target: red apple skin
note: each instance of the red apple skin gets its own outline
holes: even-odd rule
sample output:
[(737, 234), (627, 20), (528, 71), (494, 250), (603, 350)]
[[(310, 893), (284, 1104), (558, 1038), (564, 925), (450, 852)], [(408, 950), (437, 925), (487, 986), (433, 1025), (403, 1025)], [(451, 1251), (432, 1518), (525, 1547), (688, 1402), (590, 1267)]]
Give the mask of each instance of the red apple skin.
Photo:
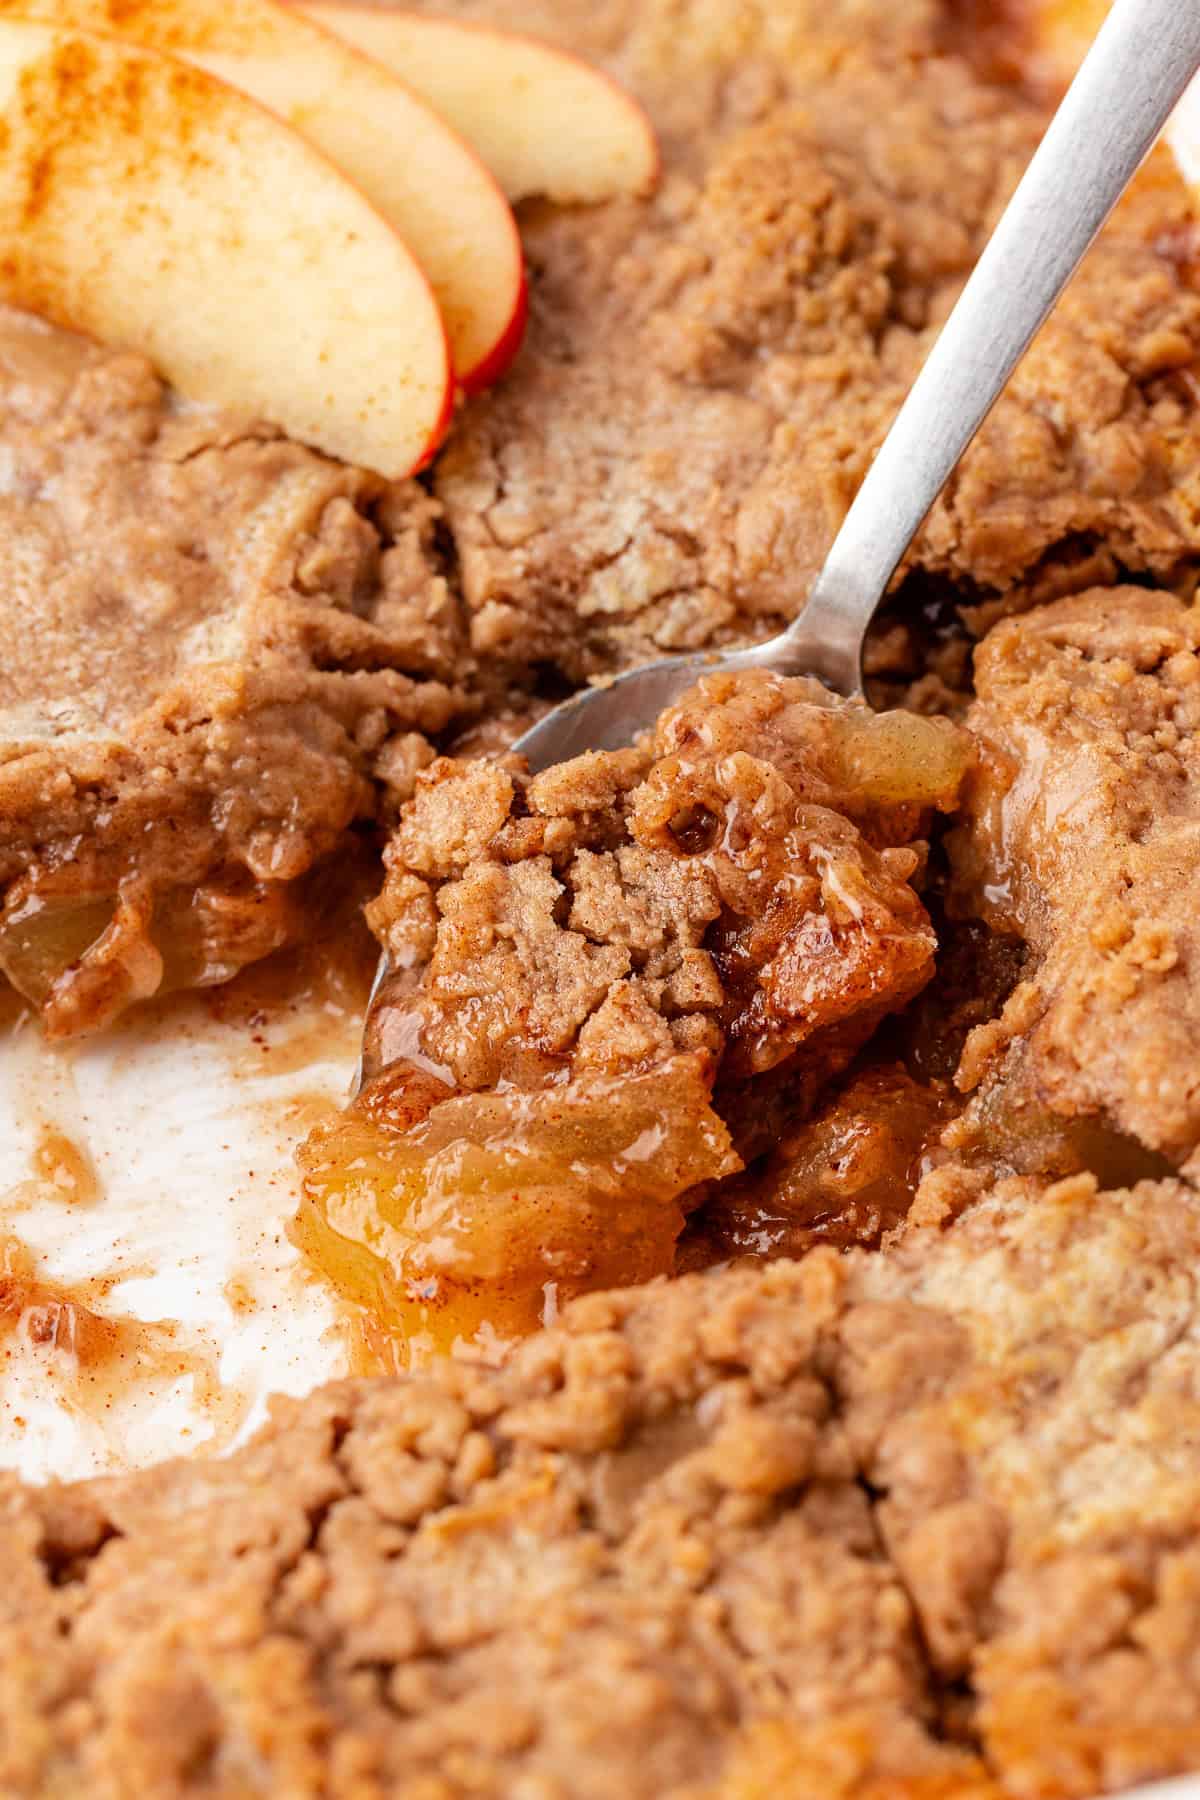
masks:
[(473, 395), (496, 383), (508, 370), (517, 356), (524, 340), (528, 322), (529, 304), (529, 292), (527, 274), (522, 261), (516, 304), (509, 326), (490, 354), (473, 370), (459, 376), (462, 391), (468, 395)]
[[(439, 436), (417, 466), (419, 470), (427, 466), (443, 443), (453, 416), (457, 391), (474, 393), (489, 385), (510, 365), (523, 339), (528, 308), (523, 248), (515, 216), (497, 178), (461, 133), (424, 101), (420, 101), (430, 113), (434, 113), (446, 135), (455, 139), (475, 166), (482, 181), (495, 191), (497, 218), (502, 212), (507, 218), (507, 270), (503, 281), (511, 283), (512, 309), (504, 325), (494, 333), (491, 344), (469, 366), (460, 366), (450, 345), (453, 375)], [(327, 22), (313, 16), (296, 0), (280, 0), (284, 10), (299, 13), (308, 27), (335, 41), (340, 50), (350, 49), (355, 56), (373, 60), (333, 30)], [(393, 74), (391, 78), (407, 88), (401, 77)]]
[[(433, 427), (426, 447), (409, 472), (409, 478), (418, 474), (432, 463), (443, 446), (451, 428), (456, 408), (458, 391), (454, 379), (449, 379), (447, 384), (441, 413)], [(449, 342), (447, 337), (447, 367), (451, 368)]]
[[(506, 323), (488, 350), (468, 368), (455, 369), (456, 380), (464, 393), (473, 394), (493, 384), (510, 366), (523, 343), (528, 317), (528, 287), (523, 247), (516, 219), (500, 185), (488, 171), (499, 202), (506, 210), (511, 226), (510, 249), (510, 270), (504, 281), (511, 283), (512, 307)], [(471, 147), (463, 140), (466, 150)]]
[[(436, 116), (444, 134), (455, 139), (475, 166), (482, 183), (494, 190), (497, 219), (503, 214), (506, 219), (506, 269), (501, 283), (511, 289), (512, 307), (505, 322), (491, 334), (491, 341), (478, 357), (465, 366), (455, 357), (451, 346), (453, 377), (440, 433), (417, 467), (426, 467), (442, 444), (452, 421), (457, 390), (472, 394), (492, 384), (509, 367), (523, 340), (528, 310), (528, 299), (523, 250), (515, 215), (496, 177), (462, 134), (425, 102), (420, 103)], [(307, 27), (336, 42), (339, 49), (375, 61), (340, 35), (324, 20), (314, 17), (296, 0), (282, 0), (283, 9), (301, 14)], [(395, 81), (406, 87), (401, 77), (389, 71)]]

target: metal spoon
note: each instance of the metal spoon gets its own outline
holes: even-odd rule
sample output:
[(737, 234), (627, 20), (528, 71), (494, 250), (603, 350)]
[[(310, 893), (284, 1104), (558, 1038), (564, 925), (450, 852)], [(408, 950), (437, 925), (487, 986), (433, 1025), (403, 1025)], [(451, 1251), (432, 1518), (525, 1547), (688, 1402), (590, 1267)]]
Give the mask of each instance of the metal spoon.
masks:
[[(661, 712), (707, 672), (767, 668), (784, 675), (813, 674), (844, 696), (862, 695), (861, 659), (865, 635), (896, 568), (929, 510), (1105, 221), (1150, 150), (1200, 62), (1200, 0), (1116, 0), (860, 487), (801, 613), (786, 631), (756, 646), (727, 653), (700, 652), (654, 661), (577, 695), (549, 713), (511, 746), (536, 772), (587, 750), (620, 748), (651, 727)], [(382, 958), (366, 1013), (365, 1061), (371, 1069), (371, 1012), (390, 969)]]

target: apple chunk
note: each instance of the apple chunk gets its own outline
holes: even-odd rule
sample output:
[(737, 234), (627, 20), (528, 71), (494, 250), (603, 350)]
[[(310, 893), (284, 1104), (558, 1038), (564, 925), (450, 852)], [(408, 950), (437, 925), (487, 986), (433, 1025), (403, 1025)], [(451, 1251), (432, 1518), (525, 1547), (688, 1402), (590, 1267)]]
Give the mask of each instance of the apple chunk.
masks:
[(428, 457), (444, 433), (454, 390), (448, 348), (436, 298), (401, 238), (345, 177), (275, 116), (197, 68), (105, 38), (0, 18), (0, 298), (112, 344), (142, 349), (184, 394), (264, 417), (331, 454), (401, 477)]
[(519, 235), (507, 199), (481, 158), (427, 105), (392, 75), (338, 37), (270, 0), (60, 0), (0, 0), (0, 15), (106, 34), (195, 63), (274, 110), (349, 176), (403, 237), (429, 279), (442, 309), (459, 378), (470, 389), (500, 374), (520, 344), (525, 318), (525, 276)]
[(658, 177), (659, 157), (654, 131), (643, 109), (613, 81), (576, 57), (531, 38), (481, 26), (333, 0), (305, 0), (308, 15), (402, 77), (473, 144), (513, 201), (538, 194), (563, 203), (590, 202), (650, 191)]

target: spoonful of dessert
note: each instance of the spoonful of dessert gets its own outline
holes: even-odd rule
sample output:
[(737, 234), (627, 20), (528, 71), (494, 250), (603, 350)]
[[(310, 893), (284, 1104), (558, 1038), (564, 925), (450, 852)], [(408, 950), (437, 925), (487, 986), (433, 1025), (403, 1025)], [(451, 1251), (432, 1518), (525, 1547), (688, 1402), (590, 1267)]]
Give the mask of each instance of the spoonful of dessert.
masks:
[[(587, 751), (617, 749), (632, 743), (705, 674), (763, 669), (785, 676), (811, 675), (842, 696), (863, 698), (862, 653), (868, 628), (913, 537), (1108, 216), (1151, 148), (1200, 63), (1200, 0), (1116, 0), (862, 483), (799, 616), (785, 631), (759, 644), (725, 653), (697, 652), (653, 661), (576, 695), (550, 712), (511, 746), (535, 773)], [(371, 1008), (390, 970), (384, 956), (368, 1008), (366, 1042), (371, 1042)]]

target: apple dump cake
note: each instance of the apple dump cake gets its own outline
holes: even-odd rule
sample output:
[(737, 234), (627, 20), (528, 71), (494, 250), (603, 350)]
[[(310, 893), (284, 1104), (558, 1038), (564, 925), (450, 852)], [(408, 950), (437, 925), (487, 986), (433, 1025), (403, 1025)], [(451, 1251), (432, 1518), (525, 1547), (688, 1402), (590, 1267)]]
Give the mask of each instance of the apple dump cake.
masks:
[[(945, 0), (521, 0), (504, 18), (605, 67), (645, 103), (663, 145), (661, 185), (587, 206), (521, 201), (532, 300), (528, 341), (503, 382), (461, 404), (445, 451), (418, 477), (392, 482), (165, 388), (148, 365), (10, 311), (0, 319), (5, 747), (0, 763), (0, 968), (54, 1037), (93, 1031), (161, 988), (220, 982), (311, 928), (348, 847), (381, 861), (367, 917), (392, 966), (371, 1024), (369, 1081), (301, 1144), (296, 1239), (376, 1371), (282, 1405), (267, 1432), (234, 1454), (73, 1485), (1, 1481), (0, 1792), (513, 1800), (1076, 1800), (1200, 1765), (1200, 1010), (1195, 885), (1200, 872), (1200, 300), (1193, 200), (1166, 151), (1146, 167), (916, 539), (867, 649), (872, 707), (768, 674), (707, 676), (634, 746), (531, 773), (509, 744), (560, 693), (662, 650), (759, 638), (795, 614), (857, 483), (1045, 124), (1033, 8), (975, 8)], [(420, 17), (494, 23), (490, 0), (445, 0)]]

